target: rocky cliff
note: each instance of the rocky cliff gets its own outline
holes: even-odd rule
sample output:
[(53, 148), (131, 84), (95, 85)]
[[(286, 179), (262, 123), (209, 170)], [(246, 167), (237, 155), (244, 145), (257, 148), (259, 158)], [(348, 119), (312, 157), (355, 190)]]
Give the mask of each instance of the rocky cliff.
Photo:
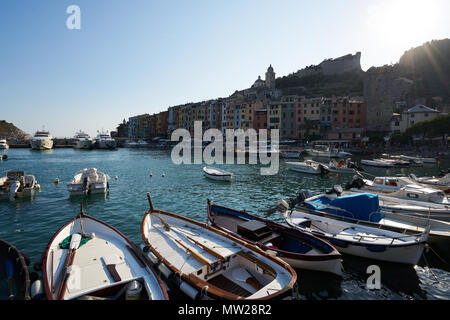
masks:
[(9, 123), (4, 120), (0, 120), (0, 137), (2, 138), (6, 138), (8, 144), (27, 144), (32, 139), (31, 135), (21, 130), (11, 123)]

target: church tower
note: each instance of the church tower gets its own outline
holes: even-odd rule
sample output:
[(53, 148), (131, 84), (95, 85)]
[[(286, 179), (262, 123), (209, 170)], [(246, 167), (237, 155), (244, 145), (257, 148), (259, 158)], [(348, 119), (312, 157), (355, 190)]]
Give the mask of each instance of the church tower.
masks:
[(271, 65), (270, 65), (265, 75), (265, 84), (266, 88), (271, 89), (275, 89), (275, 74), (273, 69)]

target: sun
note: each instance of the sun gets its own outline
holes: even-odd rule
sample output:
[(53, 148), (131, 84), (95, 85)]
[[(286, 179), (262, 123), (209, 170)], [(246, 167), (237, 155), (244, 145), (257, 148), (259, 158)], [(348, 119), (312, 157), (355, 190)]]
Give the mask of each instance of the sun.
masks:
[(433, 25), (433, 21), (438, 15), (438, 8), (433, 0), (424, 1), (422, 0), (387, 0), (371, 5), (368, 9), (369, 16), (367, 21), (372, 35), (377, 37), (388, 45), (401, 47), (422, 41), (427, 35), (430, 29)]

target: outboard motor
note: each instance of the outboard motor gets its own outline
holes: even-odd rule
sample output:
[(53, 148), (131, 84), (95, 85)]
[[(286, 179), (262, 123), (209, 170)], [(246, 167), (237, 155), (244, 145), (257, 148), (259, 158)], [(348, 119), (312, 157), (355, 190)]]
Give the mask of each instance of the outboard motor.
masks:
[(322, 174), (328, 174), (330, 171), (328, 168), (321, 164), (319, 164), (319, 167)]
[(83, 185), (82, 183), (83, 189), (84, 192), (87, 188), (88, 182), (88, 177), (85, 176), (83, 180)]
[(20, 186), (20, 182), (19, 181), (15, 181), (11, 183), (9, 187), (9, 196), (10, 200), (14, 200), (16, 197), (16, 193), (18, 190)]
[(363, 167), (359, 165), (355, 162), (349, 162), (347, 165), (348, 168), (352, 168), (357, 170), (358, 171), (364, 171)]
[(363, 179), (355, 175), (351, 183), (347, 183), (345, 187), (346, 190), (348, 190), (352, 188), (360, 189), (364, 186), (364, 182)]

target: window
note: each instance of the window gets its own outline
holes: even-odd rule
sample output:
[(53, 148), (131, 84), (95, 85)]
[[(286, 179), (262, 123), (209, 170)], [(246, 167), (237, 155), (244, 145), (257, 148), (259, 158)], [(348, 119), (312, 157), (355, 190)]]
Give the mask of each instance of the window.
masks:
[(395, 126), (399, 127), (397, 126), (399, 126), (399, 122), (397, 122), (399, 121), (395, 122)]
[(425, 117), (428, 117), (428, 113), (425, 113)]

